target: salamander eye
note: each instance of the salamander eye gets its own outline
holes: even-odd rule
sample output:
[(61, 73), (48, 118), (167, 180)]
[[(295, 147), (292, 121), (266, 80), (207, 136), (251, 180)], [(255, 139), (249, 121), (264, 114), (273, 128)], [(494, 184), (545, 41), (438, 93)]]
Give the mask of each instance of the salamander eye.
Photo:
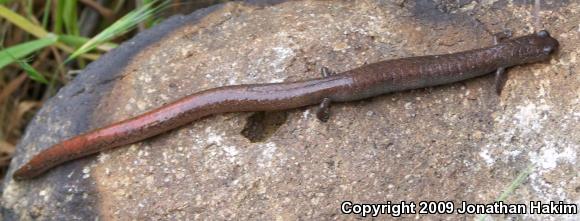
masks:
[(538, 32), (537, 35), (537, 36), (542, 37), (547, 37), (551, 35), (545, 30), (542, 30)]
[(546, 46), (543, 48), (543, 52), (546, 54), (551, 54), (554, 49), (554, 47), (550, 46)]

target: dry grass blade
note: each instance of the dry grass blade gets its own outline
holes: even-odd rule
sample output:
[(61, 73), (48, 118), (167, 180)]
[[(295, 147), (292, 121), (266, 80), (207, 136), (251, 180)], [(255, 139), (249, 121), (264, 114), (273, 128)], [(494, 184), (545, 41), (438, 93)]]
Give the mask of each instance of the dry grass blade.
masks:
[(21, 84), (26, 80), (27, 75), (25, 74), (21, 74), (15, 79), (14, 79), (8, 83), (8, 85), (0, 91), (0, 104), (2, 104), (5, 99), (15, 91), (20, 88)]
[(2, 17), (29, 33), (39, 38), (43, 38), (49, 33), (41, 27), (34, 24), (29, 21), (25, 18), (13, 12), (9, 9), (5, 7), (2, 5), (0, 5), (0, 17)]
[(15, 150), (15, 145), (12, 144), (2, 140), (0, 140), (0, 168), (7, 168), (9, 164), (13, 154)]

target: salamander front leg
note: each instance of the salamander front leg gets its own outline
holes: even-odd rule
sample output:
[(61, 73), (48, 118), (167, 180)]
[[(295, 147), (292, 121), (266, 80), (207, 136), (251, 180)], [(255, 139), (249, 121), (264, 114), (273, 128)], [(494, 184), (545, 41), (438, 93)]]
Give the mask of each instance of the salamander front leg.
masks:
[[(323, 122), (327, 122), (330, 116), (330, 112), (331, 100), (330, 98), (324, 98), (320, 104), (319, 107), (316, 112), (316, 115), (319, 120)], [(335, 73), (331, 71), (326, 67), (322, 67), (321, 69), (321, 73), (324, 78), (328, 77), (335, 74)]]
[[(507, 80), (506, 68), (505, 67), (501, 67), (496, 70), (495, 77), (494, 85), (496, 93), (500, 95)], [(500, 43), (502, 41), (511, 37), (513, 33), (509, 30), (504, 30), (504, 31), (494, 34), (494, 44), (496, 45)]]

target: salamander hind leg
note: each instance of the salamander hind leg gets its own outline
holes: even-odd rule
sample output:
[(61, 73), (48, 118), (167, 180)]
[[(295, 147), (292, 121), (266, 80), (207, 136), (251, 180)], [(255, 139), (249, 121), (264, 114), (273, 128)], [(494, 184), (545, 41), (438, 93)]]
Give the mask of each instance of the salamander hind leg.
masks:
[(330, 108), (331, 100), (328, 98), (324, 98), (320, 105), (319, 106), (316, 112), (316, 115), (319, 120), (323, 122), (327, 122), (330, 116)]
[(505, 72), (506, 69), (502, 67), (497, 69), (495, 75), (495, 79), (494, 83), (495, 91), (498, 95), (501, 95), (502, 90), (505, 85), (505, 83), (507, 80), (507, 75)]
[[(321, 102), (316, 112), (316, 115), (319, 120), (323, 122), (327, 122), (330, 116), (330, 107), (332, 102), (331, 102), (330, 98), (324, 98)], [(331, 71), (326, 67), (322, 67), (321, 69), (321, 73), (324, 78), (334, 75), (335, 73)]]
[[(507, 80), (506, 68), (505, 67), (501, 67), (496, 70), (495, 77), (494, 85), (496, 93), (500, 95)], [(504, 30), (504, 31), (494, 34), (494, 44), (496, 45), (500, 43), (502, 41), (511, 37), (513, 33), (509, 30)]]
[(512, 36), (512, 31), (510, 30), (505, 30), (494, 34), (493, 40), (494, 38), (494, 44), (496, 45), (500, 43), (502, 41), (508, 39)]

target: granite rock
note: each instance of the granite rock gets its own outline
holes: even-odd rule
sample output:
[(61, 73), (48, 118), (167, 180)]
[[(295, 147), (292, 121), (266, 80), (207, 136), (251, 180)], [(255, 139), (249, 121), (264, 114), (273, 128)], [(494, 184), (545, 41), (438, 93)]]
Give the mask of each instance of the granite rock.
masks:
[[(429, 200), (480, 203), (492, 203), (522, 173), (528, 178), (506, 199), (507, 203), (526, 203), (532, 200), (580, 203), (580, 168), (576, 163), (580, 146), (580, 83), (578, 57), (580, 50), (580, 4), (572, 1), (545, 3), (537, 14), (529, 1), (396, 1), (367, 0), (363, 1), (264, 1), (228, 3), (201, 10), (186, 16), (176, 16), (128, 41), (90, 65), (71, 83), (46, 104), (30, 124), (11, 165), (11, 171), (40, 150), (74, 135), (134, 116), (194, 92), (223, 85), (293, 81), (318, 77), (320, 67), (325, 66), (339, 72), (384, 59), (455, 52), (490, 45), (493, 33), (509, 28), (516, 35), (523, 35), (543, 27), (560, 41), (561, 49), (552, 61), (510, 68), (508, 82), (501, 97), (494, 94), (492, 77), (487, 76), (449, 85), (391, 94), (360, 101), (333, 105), (330, 121), (322, 124), (315, 118), (314, 106), (266, 114), (238, 113), (211, 116), (151, 139), (65, 164), (34, 180), (15, 181), (8, 177), (3, 181), (2, 212), (5, 220), (84, 220), (97, 218), (107, 220), (179, 220), (200, 218), (237, 220), (356, 219), (358, 214), (343, 215), (339, 209), (343, 200), (358, 203), (416, 202)], [(492, 215), (489, 220), (578, 220), (578, 215), (525, 215)], [(457, 220), (461, 215), (443, 215), (403, 214), (404, 219)], [(257, 140), (246, 138), (248, 121), (262, 125), (266, 130), (257, 132)]]

